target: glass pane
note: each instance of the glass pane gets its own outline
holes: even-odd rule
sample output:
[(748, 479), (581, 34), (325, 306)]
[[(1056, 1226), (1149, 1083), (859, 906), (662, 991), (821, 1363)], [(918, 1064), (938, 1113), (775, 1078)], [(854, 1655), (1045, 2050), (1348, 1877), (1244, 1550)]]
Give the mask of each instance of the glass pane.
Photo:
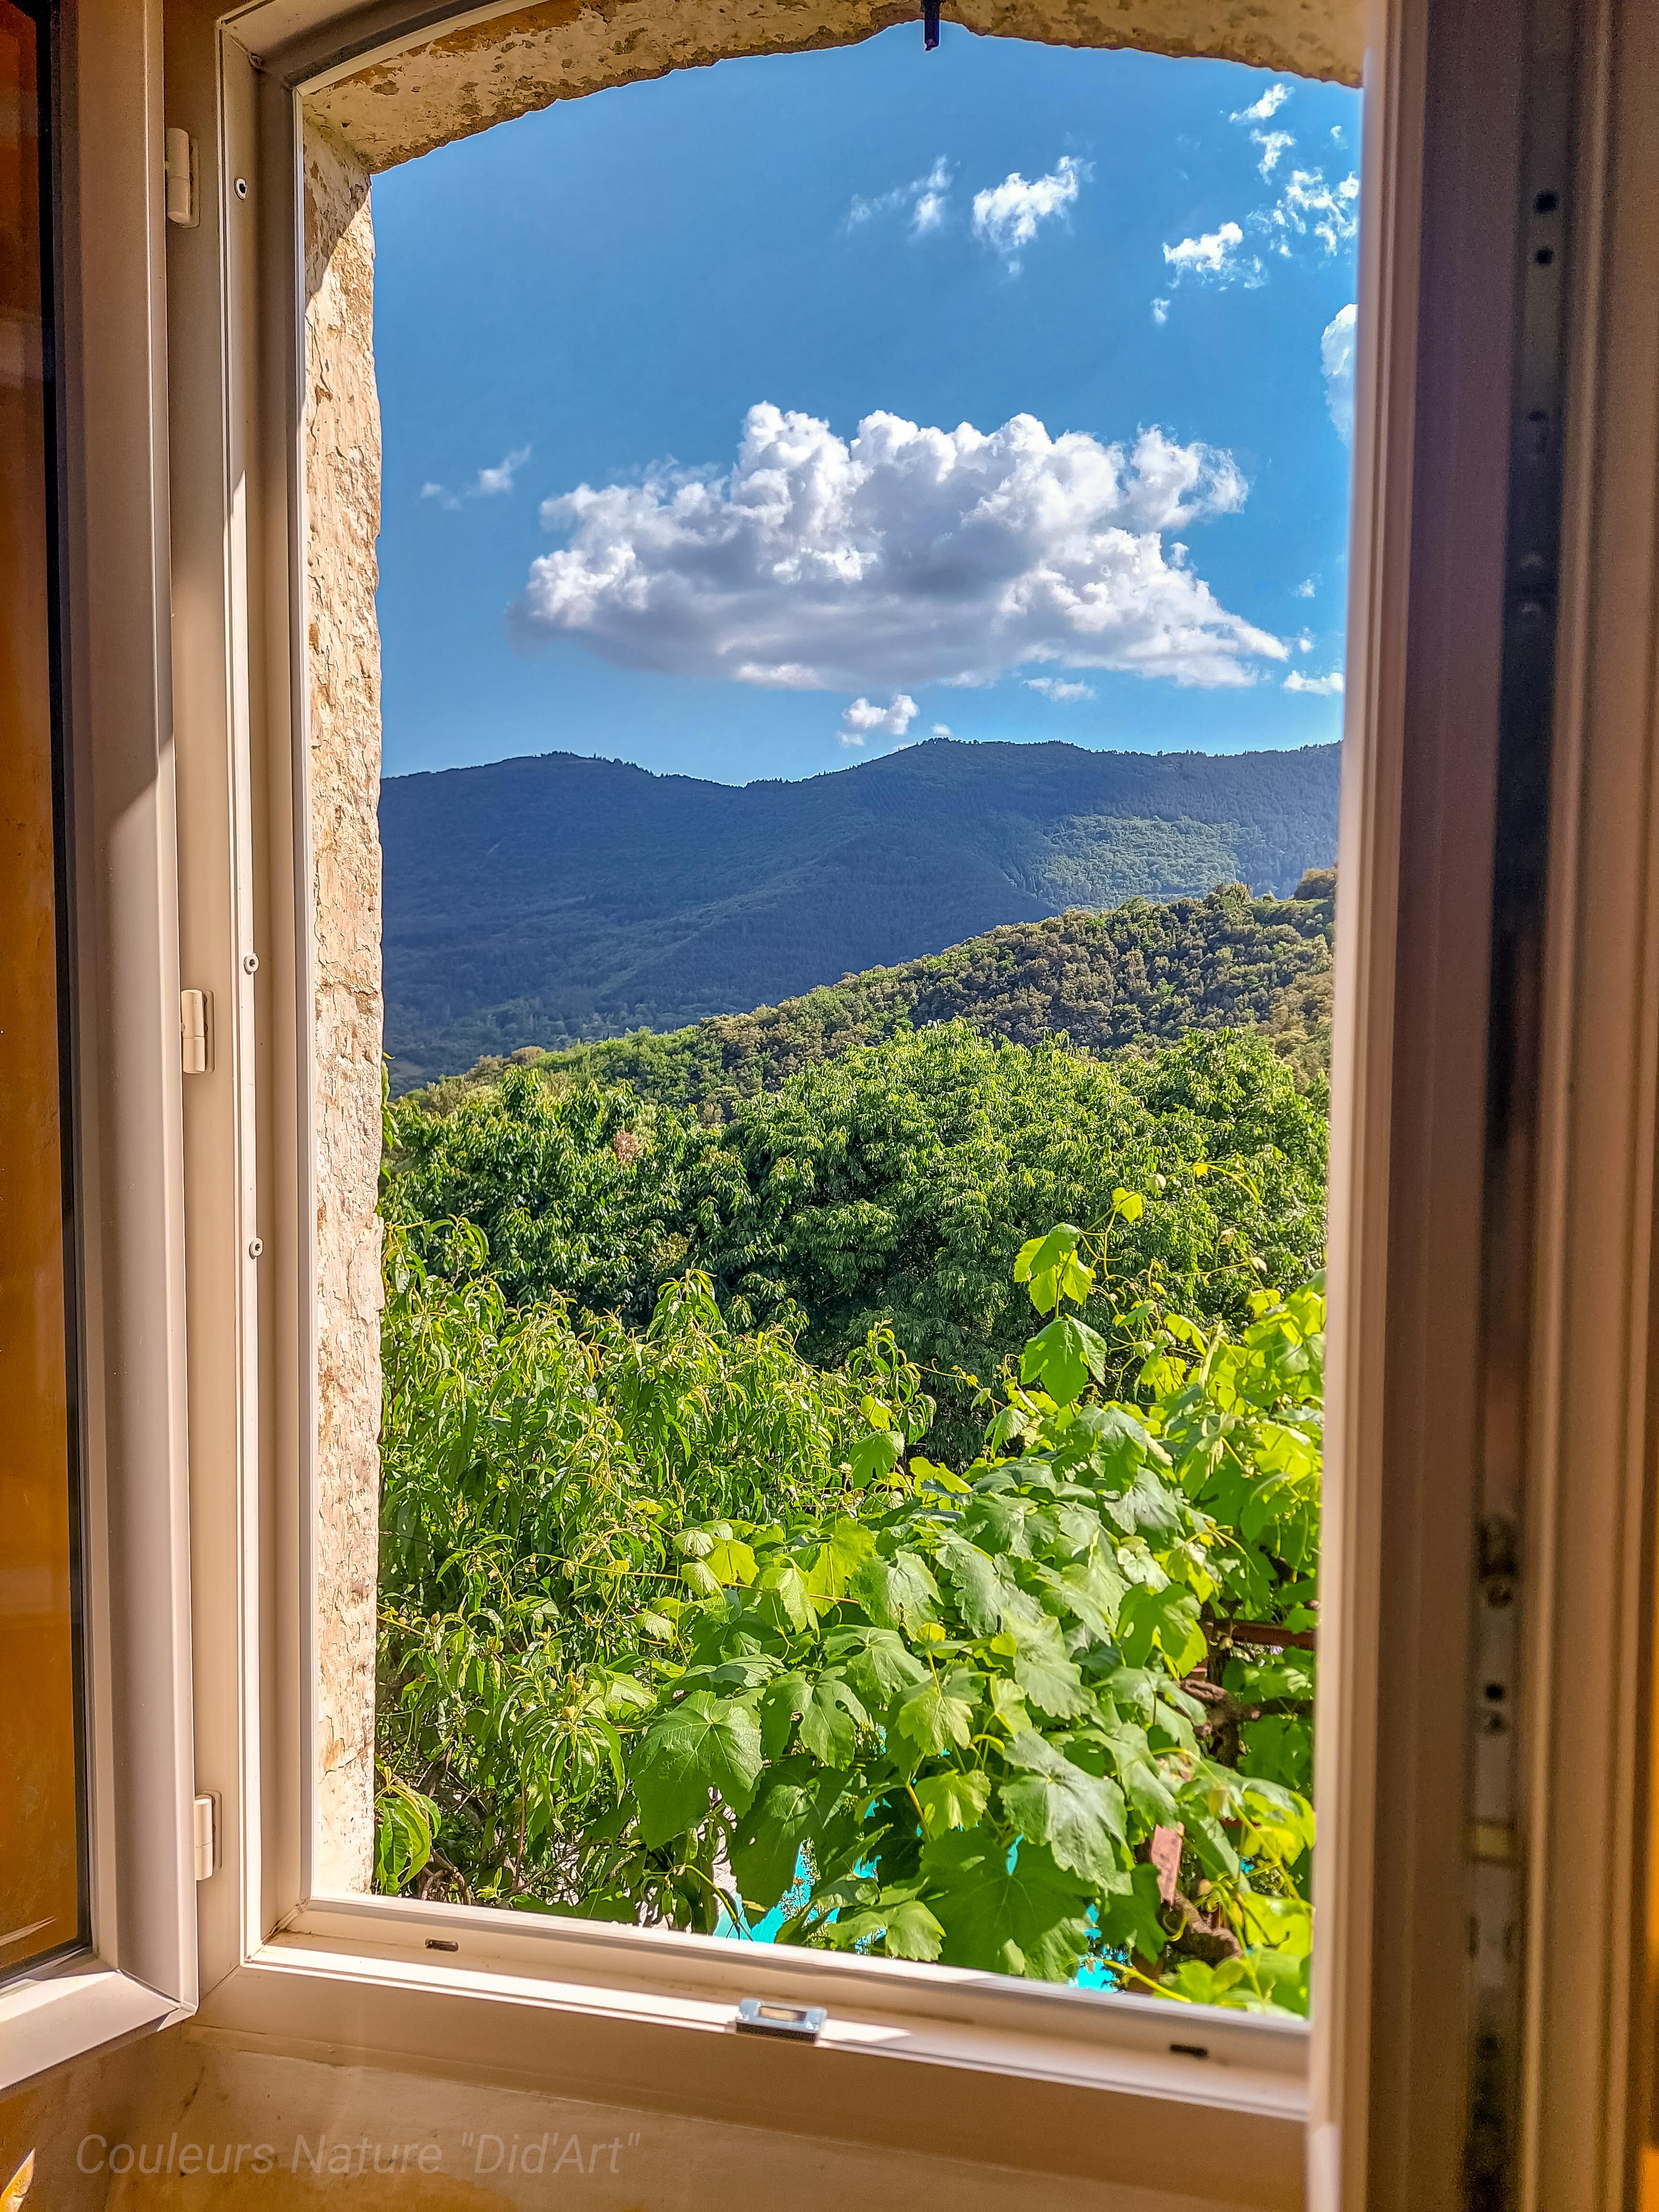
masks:
[(0, 0), (0, 1975), (76, 1942), (83, 1936), (74, 1496), (68, 1361), (52, 625), (50, 401), (43, 342), (46, 263), (41, 186), (44, 40), (36, 22), (9, 0)]

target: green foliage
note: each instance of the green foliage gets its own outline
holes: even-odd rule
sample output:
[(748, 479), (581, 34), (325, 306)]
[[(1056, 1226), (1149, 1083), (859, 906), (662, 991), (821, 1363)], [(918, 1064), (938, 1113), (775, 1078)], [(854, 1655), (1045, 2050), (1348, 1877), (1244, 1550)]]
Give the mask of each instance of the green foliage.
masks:
[[(445, 1267), (446, 1218), (464, 1216), (485, 1232), (488, 1271), (514, 1306), (555, 1296), (645, 1328), (663, 1280), (691, 1269), (707, 1275), (722, 1310), (738, 1324), (786, 1325), (810, 1359), (832, 1365), (883, 1328), (926, 1367), (942, 1407), (939, 1451), (972, 1453), (979, 1431), (972, 1396), (1024, 1342), (1027, 1304), (1013, 1282), (1014, 1259), (1030, 1236), (1054, 1220), (1114, 1227), (1118, 1270), (1156, 1273), (1162, 1293), (1204, 1317), (1243, 1321), (1260, 1281), (1296, 1281), (1321, 1261), (1325, 1203), (1325, 1121), (1321, 1095), (1306, 1095), (1261, 1038), (1203, 1030), (1146, 1056), (1101, 1065), (1054, 1045), (997, 1044), (957, 1022), (855, 1049), (795, 1076), (777, 1093), (743, 1100), (720, 1129), (592, 1084), (552, 1091), (522, 1067), (444, 1115), (405, 1099), (388, 1109), (384, 1209), (433, 1267)], [(1154, 1206), (1125, 1215), (1114, 1195), (1125, 1188)]]
[[(808, 1366), (785, 1330), (732, 1333), (704, 1282), (669, 1286), (643, 1339), (606, 1320), (580, 1334), (560, 1303), (515, 1313), (485, 1275), (480, 1233), (457, 1224), (441, 1276), (394, 1230), (389, 1241), (383, 1574), (383, 1883), (704, 1929), (783, 1910), (778, 1940), (1064, 1980), (1081, 1977), (1237, 2006), (1306, 2008), (1309, 1664), (1262, 1657), (1236, 1625), (1310, 1626), (1316, 1543), (1323, 1315), (1319, 1290), (1253, 1293), (1243, 1325), (1198, 1324), (1160, 1295), (1158, 1267), (1108, 1299), (1098, 1287), (1124, 1240), (1182, 1198), (1119, 1187), (1098, 1231), (1065, 1226), (1027, 1240), (1017, 1266), (1041, 1321), (975, 1461), (961, 1475), (917, 1451), (933, 1411), (915, 1370), (878, 1334), (838, 1372)], [(409, 1794), (428, 1808), (424, 1867)]]
[(433, 1260), (445, 1245), (451, 1219), (464, 1217), (483, 1231), (489, 1272), (507, 1301), (516, 1304), (557, 1295), (592, 1311), (614, 1310), (641, 1327), (650, 1318), (659, 1283), (686, 1265), (688, 1243), (681, 1217), (682, 1183), (689, 1152), (703, 1143), (702, 1132), (675, 1113), (641, 1105), (628, 1091), (585, 1084), (553, 1093), (529, 1070), (512, 1067), (495, 1087), (447, 1116), (432, 1116), (411, 1101), (387, 1108), (381, 1203), (382, 1214), (406, 1228), (415, 1246)]
[[(933, 1409), (889, 1341), (877, 1338), (841, 1373), (813, 1370), (780, 1329), (733, 1333), (695, 1274), (665, 1289), (647, 1330), (633, 1335), (608, 1316), (578, 1332), (562, 1300), (516, 1310), (483, 1268), (488, 1247), (474, 1225), (454, 1221), (435, 1233), (444, 1272), (430, 1271), (406, 1230), (387, 1231), (381, 1457), (382, 1753), (392, 1775), (382, 1797), (378, 1878), (383, 1887), (453, 1882), (468, 1896), (516, 1895), (575, 1861), (569, 1818), (619, 1757), (617, 1720), (641, 1695), (605, 1675), (605, 1656), (673, 1627), (652, 1607), (684, 1586), (707, 1589), (728, 1562), (711, 1547), (683, 1566), (667, 1534), (689, 1517), (807, 1508), (842, 1483), (841, 1466), (867, 1429), (863, 1401), (879, 1391), (902, 1437), (925, 1431)], [(441, 1842), (428, 1867), (411, 1796), (436, 1806)]]
[[(1103, 1066), (1051, 1043), (1029, 1048), (988, 1041), (959, 1023), (903, 1035), (806, 1069), (776, 1093), (743, 1100), (720, 1129), (591, 1085), (552, 1092), (522, 1069), (441, 1117), (407, 1100), (390, 1109), (384, 1208), (435, 1266), (445, 1218), (465, 1214), (486, 1233), (489, 1270), (515, 1304), (556, 1295), (644, 1326), (665, 1275), (702, 1270), (734, 1319), (803, 1325), (802, 1350), (821, 1363), (840, 1360), (881, 1326), (929, 1370), (948, 1414), (942, 1449), (972, 1451), (971, 1395), (1024, 1340), (1024, 1304), (1011, 1278), (1025, 1239), (1058, 1218), (1096, 1227), (1116, 1219), (1118, 1266), (1134, 1275), (1157, 1267), (1165, 1289), (1204, 1316), (1242, 1321), (1259, 1282), (1294, 1280), (1318, 1265), (1322, 1249), (1326, 1129), (1320, 1098), (1303, 1093), (1262, 1039), (1202, 1030), (1147, 1056)], [(1120, 1187), (1159, 1201), (1130, 1220), (1114, 1212)]]
[[(1131, 898), (1187, 900), (1235, 879), (1282, 894), (1335, 849), (1337, 746), (1228, 756), (1099, 753), (1067, 745), (933, 742), (820, 778), (730, 787), (566, 754), (386, 781), (380, 812), (386, 863), (387, 1031), (397, 1090), (465, 1069), (482, 1054), (578, 1044), (787, 1000), (824, 983), (1075, 908), (1113, 908)], [(986, 975), (1003, 1009), (987, 1028), (1030, 1042), (1029, 1018), (1071, 1029), (1079, 1043), (1113, 1030), (1123, 994), (1146, 1015), (1125, 1032), (1166, 1038), (1157, 969), (1171, 940), (1146, 923), (1146, 978), (1135, 975), (1136, 928), (1125, 934), (1119, 994), (1085, 978), (1073, 1011), (1065, 960), (1039, 953), (1030, 981), (1060, 1008), (1023, 1005), (1024, 982)], [(941, 996), (916, 1022), (966, 1013), (948, 970), (921, 984)], [(1245, 1019), (1218, 971), (1216, 1021)]]
[[(1073, 1049), (1097, 1056), (1145, 1050), (1200, 1028), (1264, 1029), (1305, 1085), (1316, 1084), (1328, 1065), (1328, 1000), (1334, 873), (1310, 871), (1291, 899), (1252, 898), (1241, 884), (1225, 883), (1202, 899), (1135, 900), (1104, 914), (1075, 908), (1043, 921), (1017, 923), (896, 967), (874, 969), (754, 1012), (720, 1015), (662, 1035), (644, 1030), (554, 1054), (520, 1053), (550, 1080), (629, 1085), (641, 1100), (696, 1108), (708, 1118), (721, 1118), (740, 1099), (773, 1090), (818, 1062), (910, 1030), (962, 1019), (984, 1036), (1034, 1046), (1063, 1035)], [(435, 1085), (422, 1102), (442, 1111), (503, 1073), (502, 1060), (481, 1062), (470, 1076)]]

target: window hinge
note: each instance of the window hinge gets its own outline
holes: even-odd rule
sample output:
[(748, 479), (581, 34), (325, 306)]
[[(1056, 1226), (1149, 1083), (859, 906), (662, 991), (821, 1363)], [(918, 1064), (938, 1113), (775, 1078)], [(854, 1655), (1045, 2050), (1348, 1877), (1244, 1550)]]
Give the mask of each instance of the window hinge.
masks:
[(824, 2008), (787, 2004), (750, 1997), (740, 2001), (734, 2026), (738, 2033), (817, 2041), (827, 2018)]
[(212, 994), (198, 989), (184, 989), (180, 994), (181, 1065), (185, 1074), (212, 1072)]
[(183, 228), (197, 228), (200, 219), (197, 143), (182, 127), (172, 126), (165, 130), (164, 145), (165, 210), (167, 221)]
[(201, 1793), (195, 1796), (193, 1805), (193, 1848), (194, 1879), (198, 1882), (208, 1880), (217, 1871), (220, 1862), (219, 1840), (219, 1798), (216, 1793)]

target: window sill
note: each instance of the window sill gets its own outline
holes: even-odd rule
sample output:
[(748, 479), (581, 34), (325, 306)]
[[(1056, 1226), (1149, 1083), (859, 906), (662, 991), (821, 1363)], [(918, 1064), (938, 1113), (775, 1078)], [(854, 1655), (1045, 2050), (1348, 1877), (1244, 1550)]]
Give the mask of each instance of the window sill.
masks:
[(167, 2026), (187, 2016), (190, 2010), (133, 1978), (82, 1954), (37, 1974), (22, 1977), (0, 1989), (0, 2092), (9, 2091), (82, 2053)]
[[(498, 1913), (360, 1899), (312, 1906), (209, 1993), (194, 2031), (309, 2055), (394, 2063), (570, 2096), (1153, 2187), (1254, 2208), (1302, 2204), (1308, 2035), (1300, 2023), (1241, 2019), (1158, 2001), (1103, 1997), (1001, 1983), (981, 1975), (864, 1961), (551, 1920), (503, 1928)], [(825, 2005), (830, 2016), (816, 2044), (787, 2042), (736, 2033), (737, 1999), (754, 1993)], [(428, 1952), (432, 1939), (458, 1942), (458, 1953)]]

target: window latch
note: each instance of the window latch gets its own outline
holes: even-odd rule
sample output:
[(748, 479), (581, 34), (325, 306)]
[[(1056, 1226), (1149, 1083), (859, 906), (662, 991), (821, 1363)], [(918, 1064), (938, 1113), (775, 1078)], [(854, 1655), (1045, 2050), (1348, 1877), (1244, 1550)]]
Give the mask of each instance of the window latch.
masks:
[(740, 2001), (735, 2025), (738, 2033), (816, 2042), (827, 2020), (826, 2010), (821, 2007), (793, 2005), (751, 1997)]

